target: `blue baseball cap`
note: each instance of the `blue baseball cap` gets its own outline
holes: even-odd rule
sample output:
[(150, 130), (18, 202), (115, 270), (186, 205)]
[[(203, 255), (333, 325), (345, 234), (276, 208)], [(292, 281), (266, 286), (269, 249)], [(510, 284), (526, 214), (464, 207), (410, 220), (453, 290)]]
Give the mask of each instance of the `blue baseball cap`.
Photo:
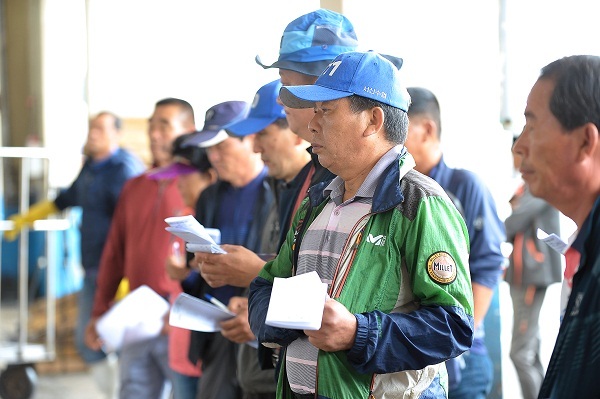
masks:
[(262, 130), (279, 119), (287, 118), (283, 106), (276, 102), (281, 86), (280, 80), (278, 79), (263, 86), (258, 90), (254, 97), (248, 116), (240, 121), (224, 126), (227, 131), (237, 136), (244, 136), (256, 133)]
[(401, 82), (399, 70), (395, 64), (376, 52), (370, 51), (366, 52), (350, 52), (339, 55), (323, 72), (314, 85), (292, 86), (283, 86), (280, 92), (280, 99), (287, 106), (293, 108), (313, 108), (316, 102), (335, 100), (353, 95), (357, 95), (381, 102), (400, 109), (407, 112), (410, 102), (410, 96), (405, 87)]
[(289, 23), (285, 29), (281, 40), (278, 60), (270, 65), (263, 64), (258, 55), (254, 60), (265, 69), (272, 68), (286, 69), (313, 76), (318, 76), (336, 56), (344, 52), (357, 50), (358, 42), (352, 23), (343, 15), (326, 9), (319, 9), (302, 16)]
[(206, 111), (204, 126), (202, 130), (194, 132), (183, 142), (183, 146), (198, 146), (204, 148), (210, 147), (220, 143), (229, 137), (224, 128), (225, 125), (238, 121), (246, 117), (249, 109), (248, 103), (243, 101), (227, 101), (213, 106)]

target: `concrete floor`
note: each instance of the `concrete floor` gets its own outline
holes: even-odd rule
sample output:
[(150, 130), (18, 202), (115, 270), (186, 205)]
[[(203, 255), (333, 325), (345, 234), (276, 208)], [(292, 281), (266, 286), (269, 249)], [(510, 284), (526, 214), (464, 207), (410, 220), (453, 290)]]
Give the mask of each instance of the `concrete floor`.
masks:
[(88, 373), (82, 372), (76, 373), (38, 376), (38, 382), (32, 399), (105, 399)]
[[(73, 372), (68, 373), (49, 375), (38, 375), (34, 394), (31, 399), (104, 399), (90, 374), (86, 372)], [(501, 283), (500, 290), (500, 305), (502, 317), (502, 350), (503, 398), (512, 399), (522, 399), (522, 397), (514, 368), (508, 356), (508, 352), (512, 325), (512, 307), (507, 283)], [(541, 312), (540, 321), (544, 335), (542, 339), (542, 361), (547, 364), (552, 350), (558, 329), (558, 313), (560, 297), (560, 285), (556, 284), (548, 288), (545, 302)]]

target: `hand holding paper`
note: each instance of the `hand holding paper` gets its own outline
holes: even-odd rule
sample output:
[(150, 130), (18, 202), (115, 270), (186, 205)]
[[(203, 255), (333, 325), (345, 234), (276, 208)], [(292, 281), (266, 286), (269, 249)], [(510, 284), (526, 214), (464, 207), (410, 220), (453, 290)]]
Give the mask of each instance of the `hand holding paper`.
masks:
[(217, 229), (210, 229), (206, 228), (196, 220), (196, 218), (190, 215), (184, 216), (175, 216), (164, 219), (170, 225), (164, 229), (181, 238), (187, 242), (186, 249), (189, 252), (199, 252), (222, 253), (226, 253), (217, 243), (220, 239), (220, 231)]
[(355, 315), (349, 312), (345, 306), (334, 299), (328, 298), (325, 303), (321, 328), (317, 330), (303, 330), (308, 337), (311, 344), (319, 349), (330, 352), (350, 349), (354, 344), (358, 323)]
[(211, 303), (192, 296), (182, 292), (177, 298), (173, 304), (170, 315), (169, 322), (170, 325), (191, 330), (207, 332), (215, 332), (221, 330), (220, 322), (235, 317), (235, 314)]
[(272, 326), (292, 329), (313, 330), (318, 330), (321, 326), (325, 301), (327, 297), (327, 284), (322, 282), (317, 273), (315, 271), (308, 273), (288, 278), (275, 278), (271, 295), (269, 306), (266, 317), (266, 324)]
[(96, 329), (100, 337), (104, 341), (105, 351), (110, 352), (119, 350), (123, 345), (158, 336), (163, 328), (163, 316), (169, 311), (169, 303), (148, 286), (143, 285), (131, 292), (97, 320)]

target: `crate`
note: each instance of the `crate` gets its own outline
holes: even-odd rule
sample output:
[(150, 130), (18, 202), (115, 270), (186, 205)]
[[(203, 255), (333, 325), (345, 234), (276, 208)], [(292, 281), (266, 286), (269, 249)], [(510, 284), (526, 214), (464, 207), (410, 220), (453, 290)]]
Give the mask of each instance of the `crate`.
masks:
[[(77, 321), (77, 292), (56, 299), (56, 330), (55, 351), (56, 355), (54, 360), (46, 362), (39, 362), (34, 365), (38, 374), (55, 374), (88, 371), (88, 366), (78, 354), (75, 343), (75, 329)], [(28, 335), (31, 342), (44, 342), (46, 338), (46, 301), (43, 297), (33, 302), (30, 307), (29, 314)]]

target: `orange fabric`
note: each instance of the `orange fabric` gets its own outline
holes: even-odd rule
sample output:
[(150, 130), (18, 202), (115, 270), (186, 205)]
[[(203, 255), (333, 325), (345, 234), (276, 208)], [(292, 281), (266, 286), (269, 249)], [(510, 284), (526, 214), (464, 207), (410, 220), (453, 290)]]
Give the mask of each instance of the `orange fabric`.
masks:
[(538, 251), (535, 245), (535, 243), (532, 239), (528, 239), (526, 243), (526, 247), (529, 253), (537, 262), (543, 262), (545, 257), (544, 254)]
[(513, 258), (514, 270), (513, 283), (516, 285), (521, 285), (523, 270), (523, 263), (522, 254), (524, 237), (522, 233), (519, 233), (515, 235), (513, 243), (513, 254), (512, 252)]

